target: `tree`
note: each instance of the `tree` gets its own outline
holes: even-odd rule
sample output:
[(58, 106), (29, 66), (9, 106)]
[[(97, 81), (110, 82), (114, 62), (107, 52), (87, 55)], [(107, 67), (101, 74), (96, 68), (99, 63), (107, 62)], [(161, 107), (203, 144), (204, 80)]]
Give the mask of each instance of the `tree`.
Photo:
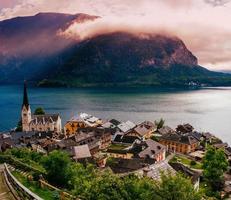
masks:
[(69, 187), (69, 180), (70, 180), (72, 175), (71, 166), (71, 160), (66, 152), (55, 150), (48, 155), (49, 156), (44, 157), (42, 163), (47, 173), (47, 180), (53, 184), (63, 187)]
[(123, 178), (124, 186), (125, 189), (127, 193), (128, 197), (127, 199), (131, 200), (135, 199), (150, 200), (160, 200), (161, 198), (157, 196), (155, 185), (155, 181), (147, 177), (141, 178), (140, 178), (135, 175), (130, 175)]
[(155, 121), (155, 125), (157, 126), (157, 129), (159, 129), (163, 127), (165, 122), (165, 119), (164, 121), (162, 117), (159, 121)]
[(108, 171), (106, 171), (104, 172), (96, 178), (91, 181), (91, 187), (89, 187), (87, 192), (85, 195), (86, 199), (91, 200), (96, 200), (94, 199), (101, 200), (123, 200), (128, 199), (128, 195), (126, 189), (125, 191), (123, 180), (118, 176)]
[(222, 149), (218, 149), (218, 150), (213, 147), (209, 146), (207, 149), (205, 156), (203, 160), (202, 167), (204, 171), (203, 170), (203, 174), (204, 176), (206, 181), (210, 187), (210, 189), (214, 191), (218, 191), (222, 188), (223, 184), (223, 175), (226, 170), (227, 170), (228, 166), (228, 162), (225, 155), (224, 151)]
[(17, 132), (21, 132), (22, 130), (22, 122), (21, 118), (18, 122), (17, 126), (15, 131)]
[(156, 184), (156, 188), (155, 190), (161, 200), (201, 200), (202, 198), (202, 193), (195, 191), (190, 179), (188, 179), (184, 177), (180, 174), (178, 174), (174, 176), (169, 174), (170, 175), (164, 175), (163, 173), (161, 182)]
[(35, 109), (34, 115), (44, 115), (45, 113), (44, 109), (41, 107), (39, 107)]

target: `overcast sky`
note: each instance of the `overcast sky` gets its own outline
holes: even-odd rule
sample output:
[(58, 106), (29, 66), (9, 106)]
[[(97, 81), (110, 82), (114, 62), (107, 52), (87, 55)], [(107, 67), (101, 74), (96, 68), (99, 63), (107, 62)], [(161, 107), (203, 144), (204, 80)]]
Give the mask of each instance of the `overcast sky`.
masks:
[(84, 38), (86, 35), (95, 33), (96, 31), (101, 32), (107, 31), (107, 28), (111, 30), (124, 30), (150, 32), (157, 32), (162, 31), (170, 33), (179, 37), (184, 41), (186, 45), (198, 58), (201, 65), (211, 69), (227, 69), (231, 70), (231, 8), (231, 3), (227, 0), (0, 0), (0, 20), (2, 20), (18, 16), (34, 15), (39, 12), (46, 12), (83, 13), (102, 16), (102, 19), (93, 23), (85, 25), (81, 27), (73, 25), (67, 32), (73, 34), (73, 38), (75, 34), (82, 34)]

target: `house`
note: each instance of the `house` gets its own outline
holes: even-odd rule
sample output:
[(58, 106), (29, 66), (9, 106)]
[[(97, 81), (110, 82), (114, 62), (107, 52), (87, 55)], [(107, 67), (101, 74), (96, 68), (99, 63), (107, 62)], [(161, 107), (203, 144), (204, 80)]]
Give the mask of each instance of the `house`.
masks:
[(131, 145), (119, 144), (111, 144), (108, 148), (106, 152), (109, 158), (110, 157), (117, 158), (130, 159), (134, 156), (133, 152), (130, 151), (131, 147)]
[(185, 175), (185, 176), (190, 178), (193, 185), (194, 185), (194, 189), (197, 191), (199, 190), (200, 178), (201, 173), (198, 172), (191, 169), (180, 163), (169, 163), (174, 170), (181, 173)]
[(205, 153), (206, 152), (198, 150), (189, 154), (194, 160), (198, 161), (202, 161), (203, 157), (204, 159)]
[(115, 134), (115, 136), (113, 140), (113, 143), (118, 143), (131, 145), (132, 144), (137, 140), (140, 140), (140, 138), (136, 136), (125, 135), (121, 134)]
[(205, 142), (212, 143), (212, 141), (214, 137), (211, 133), (207, 132), (203, 132), (205, 133), (202, 133), (202, 137), (203, 137)]
[(171, 151), (186, 154), (188, 154), (195, 151), (199, 144), (199, 142), (197, 139), (190, 135), (186, 134), (187, 135), (171, 134), (166, 134), (159, 138), (159, 142), (164, 145), (167, 146), (168, 150)]
[(10, 134), (8, 133), (0, 133), (0, 152), (7, 150), (8, 148), (12, 148), (14, 144), (13, 145), (13, 141)]
[(131, 130), (137, 126), (132, 122), (131, 121), (127, 121), (125, 122), (120, 123), (117, 127), (120, 131), (120, 132), (125, 133), (129, 132)]
[(172, 134), (176, 132), (170, 127), (168, 126), (163, 126), (163, 127), (157, 130), (156, 133), (160, 134), (161, 135)]
[(188, 124), (179, 125), (177, 126), (176, 131), (179, 133), (183, 133), (183, 134), (192, 132), (194, 130), (193, 126), (187, 123)]
[(156, 129), (156, 128), (155, 124), (149, 121), (145, 121), (135, 127), (134, 129), (126, 133), (126, 135), (131, 136), (139, 137), (140, 138), (147, 139), (151, 137), (153, 133)]
[(192, 136), (199, 141), (203, 141), (204, 139), (202, 133), (195, 131), (187, 133)]
[(82, 119), (78, 117), (74, 116), (76, 117), (73, 117), (69, 120), (68, 120), (64, 126), (64, 131), (66, 136), (69, 137), (71, 135), (75, 134), (78, 128), (85, 128), (86, 126), (86, 125)]
[(115, 126), (117, 127), (120, 123), (121, 125), (121, 122), (115, 119), (111, 119), (109, 122)]
[(76, 133), (74, 137), (78, 145), (88, 144), (95, 143), (95, 141), (99, 141), (99, 149), (104, 149), (108, 147), (111, 143), (112, 135), (114, 131), (113, 129), (109, 129), (96, 127), (88, 127), (84, 128), (79, 128)]
[(141, 169), (150, 165), (150, 164), (154, 164), (154, 161), (152, 159), (146, 160), (138, 158), (129, 159), (119, 158), (113, 158), (112, 161), (107, 163), (107, 165), (111, 168), (114, 173), (120, 173), (118, 174), (124, 173), (128, 173), (133, 172), (137, 170)]
[[(146, 141), (142, 142), (138, 142), (138, 143), (134, 145), (133, 150), (136, 151), (138, 150), (139, 151), (136, 153), (134, 153), (135, 155), (142, 159), (144, 159), (146, 158), (155, 160), (157, 162), (161, 162), (159, 161), (165, 160), (166, 154), (166, 147), (163, 145), (151, 139), (147, 139)], [(140, 151), (138, 149), (140, 148)]]
[(86, 143), (86, 145), (82, 145), (73, 147), (73, 155), (72, 153), (73, 158), (75, 161), (79, 161), (85, 159), (91, 158), (92, 157), (88, 146)]
[(114, 124), (109, 121), (106, 122), (101, 125), (102, 128), (105, 128), (116, 129), (117, 125)]
[(31, 132), (29, 131), (38, 132), (47, 132), (51, 131), (54, 132), (61, 133), (62, 129), (61, 120), (61, 118), (59, 114), (53, 114), (35, 115), (31, 114), (31, 111), (27, 93), (27, 89), (26, 82), (24, 82), (24, 87), (23, 102), (21, 111), (22, 127), (23, 132)]
[(136, 174), (139, 176), (144, 177), (148, 177), (158, 181), (160, 181), (163, 174), (167, 175), (172, 174), (170, 175), (175, 175), (176, 173), (176, 171), (169, 165), (167, 160), (163, 160), (165, 161), (158, 162), (148, 166), (142, 169), (137, 171)]
[(76, 133), (78, 128), (95, 127), (101, 126), (103, 123), (104, 122), (100, 119), (94, 116), (90, 115), (86, 113), (80, 113), (80, 115), (79, 116), (75, 116), (68, 120), (64, 127), (64, 131), (67, 137)]

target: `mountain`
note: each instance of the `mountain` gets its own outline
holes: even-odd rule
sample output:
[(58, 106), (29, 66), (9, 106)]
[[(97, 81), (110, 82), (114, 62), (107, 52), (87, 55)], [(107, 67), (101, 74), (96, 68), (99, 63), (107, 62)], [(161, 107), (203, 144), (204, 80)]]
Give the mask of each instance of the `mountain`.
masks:
[(71, 47), (76, 41), (60, 36), (60, 32), (68, 27), (72, 23), (77, 22), (81, 23), (88, 20), (92, 20), (97, 17), (84, 14), (78, 14), (74, 15), (58, 13), (40, 13), (34, 16), (21, 17), (0, 21), (0, 72), (1, 74), (0, 81), (12, 82), (12, 77), (14, 81), (37, 78), (49, 69), (50, 63), (54, 64), (60, 62), (59, 55)]
[(160, 35), (145, 34), (139, 35), (121, 32), (106, 34), (97, 36), (82, 42), (73, 52), (69, 59), (66, 60), (64, 64), (56, 67), (56, 72), (40, 82), (40, 86), (66, 85), (67, 86), (132, 86), (136, 85), (147, 86), (185, 86), (194, 82), (193, 84), (207, 84), (212, 85), (227, 84), (227, 76), (222, 73), (212, 72), (198, 65), (197, 58), (188, 50), (183, 41), (176, 37)]
[(135, 86), (139, 85), (160, 86), (185, 86), (192, 82), (197, 84), (218, 85), (231, 85), (230, 76), (224, 73), (212, 72), (198, 65), (197, 58), (188, 50), (183, 41), (176, 37), (153, 34), (134, 34), (123, 32), (118, 32), (107, 34), (103, 34), (80, 41), (65, 37), (61, 33), (74, 23), (83, 23), (94, 20), (99, 17), (82, 14), (73, 15), (57, 13), (40, 13), (34, 16), (21, 17), (5, 20), (0, 22), (0, 83), (13, 83), (21, 81), (25, 79), (38, 83), (39, 86), (68, 86), (72, 87), (105, 86)]

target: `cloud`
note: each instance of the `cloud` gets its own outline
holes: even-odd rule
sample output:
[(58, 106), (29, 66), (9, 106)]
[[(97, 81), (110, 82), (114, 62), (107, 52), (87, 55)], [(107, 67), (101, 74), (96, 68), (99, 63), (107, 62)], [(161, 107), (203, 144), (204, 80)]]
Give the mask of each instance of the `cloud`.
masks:
[(231, 7), (229, 0), (114, 0), (112, 1), (104, 0), (29, 0), (20, 0), (14, 7), (2, 9), (0, 13), (0, 19), (10, 18), (16, 16), (32, 15), (41, 12), (87, 13), (87, 14), (103, 16), (102, 18), (95, 21), (82, 24), (74, 24), (64, 33), (70, 37), (78, 37), (81, 39), (93, 36), (101, 33), (117, 31), (142, 32), (163, 32), (178, 36), (185, 42), (187, 47), (197, 56), (201, 65), (207, 66), (212, 69), (217, 69), (222, 68), (231, 69), (230, 61), (231, 55), (231, 44), (230, 40), (231, 34), (231, 27), (229, 23), (231, 19), (231, 15), (230, 11)]

